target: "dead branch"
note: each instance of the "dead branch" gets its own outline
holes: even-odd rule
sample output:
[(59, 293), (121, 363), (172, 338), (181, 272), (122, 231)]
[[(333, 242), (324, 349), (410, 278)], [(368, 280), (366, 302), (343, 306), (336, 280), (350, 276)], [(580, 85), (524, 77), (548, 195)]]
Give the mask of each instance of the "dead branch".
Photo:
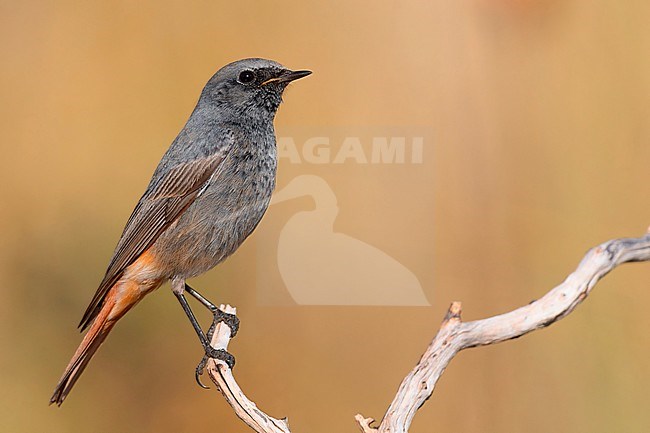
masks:
[[(362, 433), (406, 433), (417, 411), (432, 394), (440, 377), (455, 355), (463, 349), (492, 344), (516, 338), (538, 329), (549, 326), (571, 313), (589, 294), (597, 282), (615, 268), (623, 263), (650, 261), (650, 234), (637, 238), (612, 240), (590, 250), (573, 273), (563, 282), (538, 300), (507, 313), (476, 321), (462, 322), (460, 301), (452, 303), (436, 335), (413, 370), (404, 378), (392, 402), (378, 427), (370, 427), (374, 420), (358, 414), (354, 417)], [(263, 412), (243, 394), (227, 365), (222, 361), (210, 360), (208, 367), (209, 375), (240, 418), (258, 433), (290, 433), (287, 422), (270, 417)], [(230, 338), (229, 327), (219, 323), (212, 341), (213, 347), (226, 349)], [(224, 311), (234, 313), (234, 308), (221, 306)]]

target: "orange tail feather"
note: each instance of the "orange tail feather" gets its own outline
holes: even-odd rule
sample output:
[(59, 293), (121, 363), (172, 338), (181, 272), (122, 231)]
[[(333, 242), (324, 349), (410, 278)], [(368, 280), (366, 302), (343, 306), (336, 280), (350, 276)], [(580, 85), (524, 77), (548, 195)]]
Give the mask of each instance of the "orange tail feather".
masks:
[(117, 321), (144, 296), (145, 292), (140, 289), (137, 283), (130, 281), (119, 281), (108, 293), (100, 311), (77, 349), (55, 389), (49, 404), (61, 405), (84, 370)]

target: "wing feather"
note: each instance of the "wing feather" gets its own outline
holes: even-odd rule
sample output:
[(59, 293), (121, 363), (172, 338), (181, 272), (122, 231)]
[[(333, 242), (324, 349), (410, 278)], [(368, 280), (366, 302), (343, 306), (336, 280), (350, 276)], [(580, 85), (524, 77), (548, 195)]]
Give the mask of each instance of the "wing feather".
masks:
[(137, 204), (126, 225), (104, 277), (84, 314), (79, 326), (83, 330), (88, 327), (99, 311), (106, 295), (111, 287), (119, 280), (126, 268), (154, 243), (157, 238), (187, 209), (201, 192), (224, 158), (226, 152), (224, 151), (213, 155), (177, 165), (169, 170), (154, 186), (149, 188)]

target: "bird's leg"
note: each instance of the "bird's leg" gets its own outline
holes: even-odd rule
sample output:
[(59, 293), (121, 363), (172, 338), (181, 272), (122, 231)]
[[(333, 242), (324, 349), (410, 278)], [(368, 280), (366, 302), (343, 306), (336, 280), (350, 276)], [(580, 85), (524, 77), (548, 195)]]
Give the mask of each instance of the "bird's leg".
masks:
[[(224, 361), (232, 369), (235, 363), (235, 357), (224, 349), (216, 349), (211, 346), (210, 342), (218, 321), (215, 313), (215, 319), (209, 329), (207, 336), (203, 331), (196, 318), (183, 293), (178, 293), (177, 291), (173, 291), (178, 300), (191, 323), (204, 349), (205, 354), (196, 369), (195, 374), (195, 378), (198, 384), (205, 389), (209, 388), (201, 383), (199, 376), (203, 374), (208, 358), (219, 359)], [(192, 289), (195, 294), (196, 292)]]
[(213, 316), (213, 323), (211, 327), (216, 326), (217, 323), (222, 322), (229, 326), (231, 333), (231, 338), (235, 337), (239, 328), (239, 319), (236, 315), (227, 313), (224, 312), (198, 292), (187, 284), (185, 284), (185, 291), (193, 297), (212, 312)]

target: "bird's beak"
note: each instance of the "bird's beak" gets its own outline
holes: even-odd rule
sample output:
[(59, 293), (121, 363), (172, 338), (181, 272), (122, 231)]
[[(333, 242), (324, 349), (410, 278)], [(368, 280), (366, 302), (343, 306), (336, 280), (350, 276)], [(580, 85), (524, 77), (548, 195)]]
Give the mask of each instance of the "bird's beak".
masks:
[(313, 71), (305, 70), (294, 71), (290, 70), (285, 70), (277, 77), (272, 78), (267, 80), (261, 84), (263, 86), (272, 83), (287, 83), (310, 75)]

